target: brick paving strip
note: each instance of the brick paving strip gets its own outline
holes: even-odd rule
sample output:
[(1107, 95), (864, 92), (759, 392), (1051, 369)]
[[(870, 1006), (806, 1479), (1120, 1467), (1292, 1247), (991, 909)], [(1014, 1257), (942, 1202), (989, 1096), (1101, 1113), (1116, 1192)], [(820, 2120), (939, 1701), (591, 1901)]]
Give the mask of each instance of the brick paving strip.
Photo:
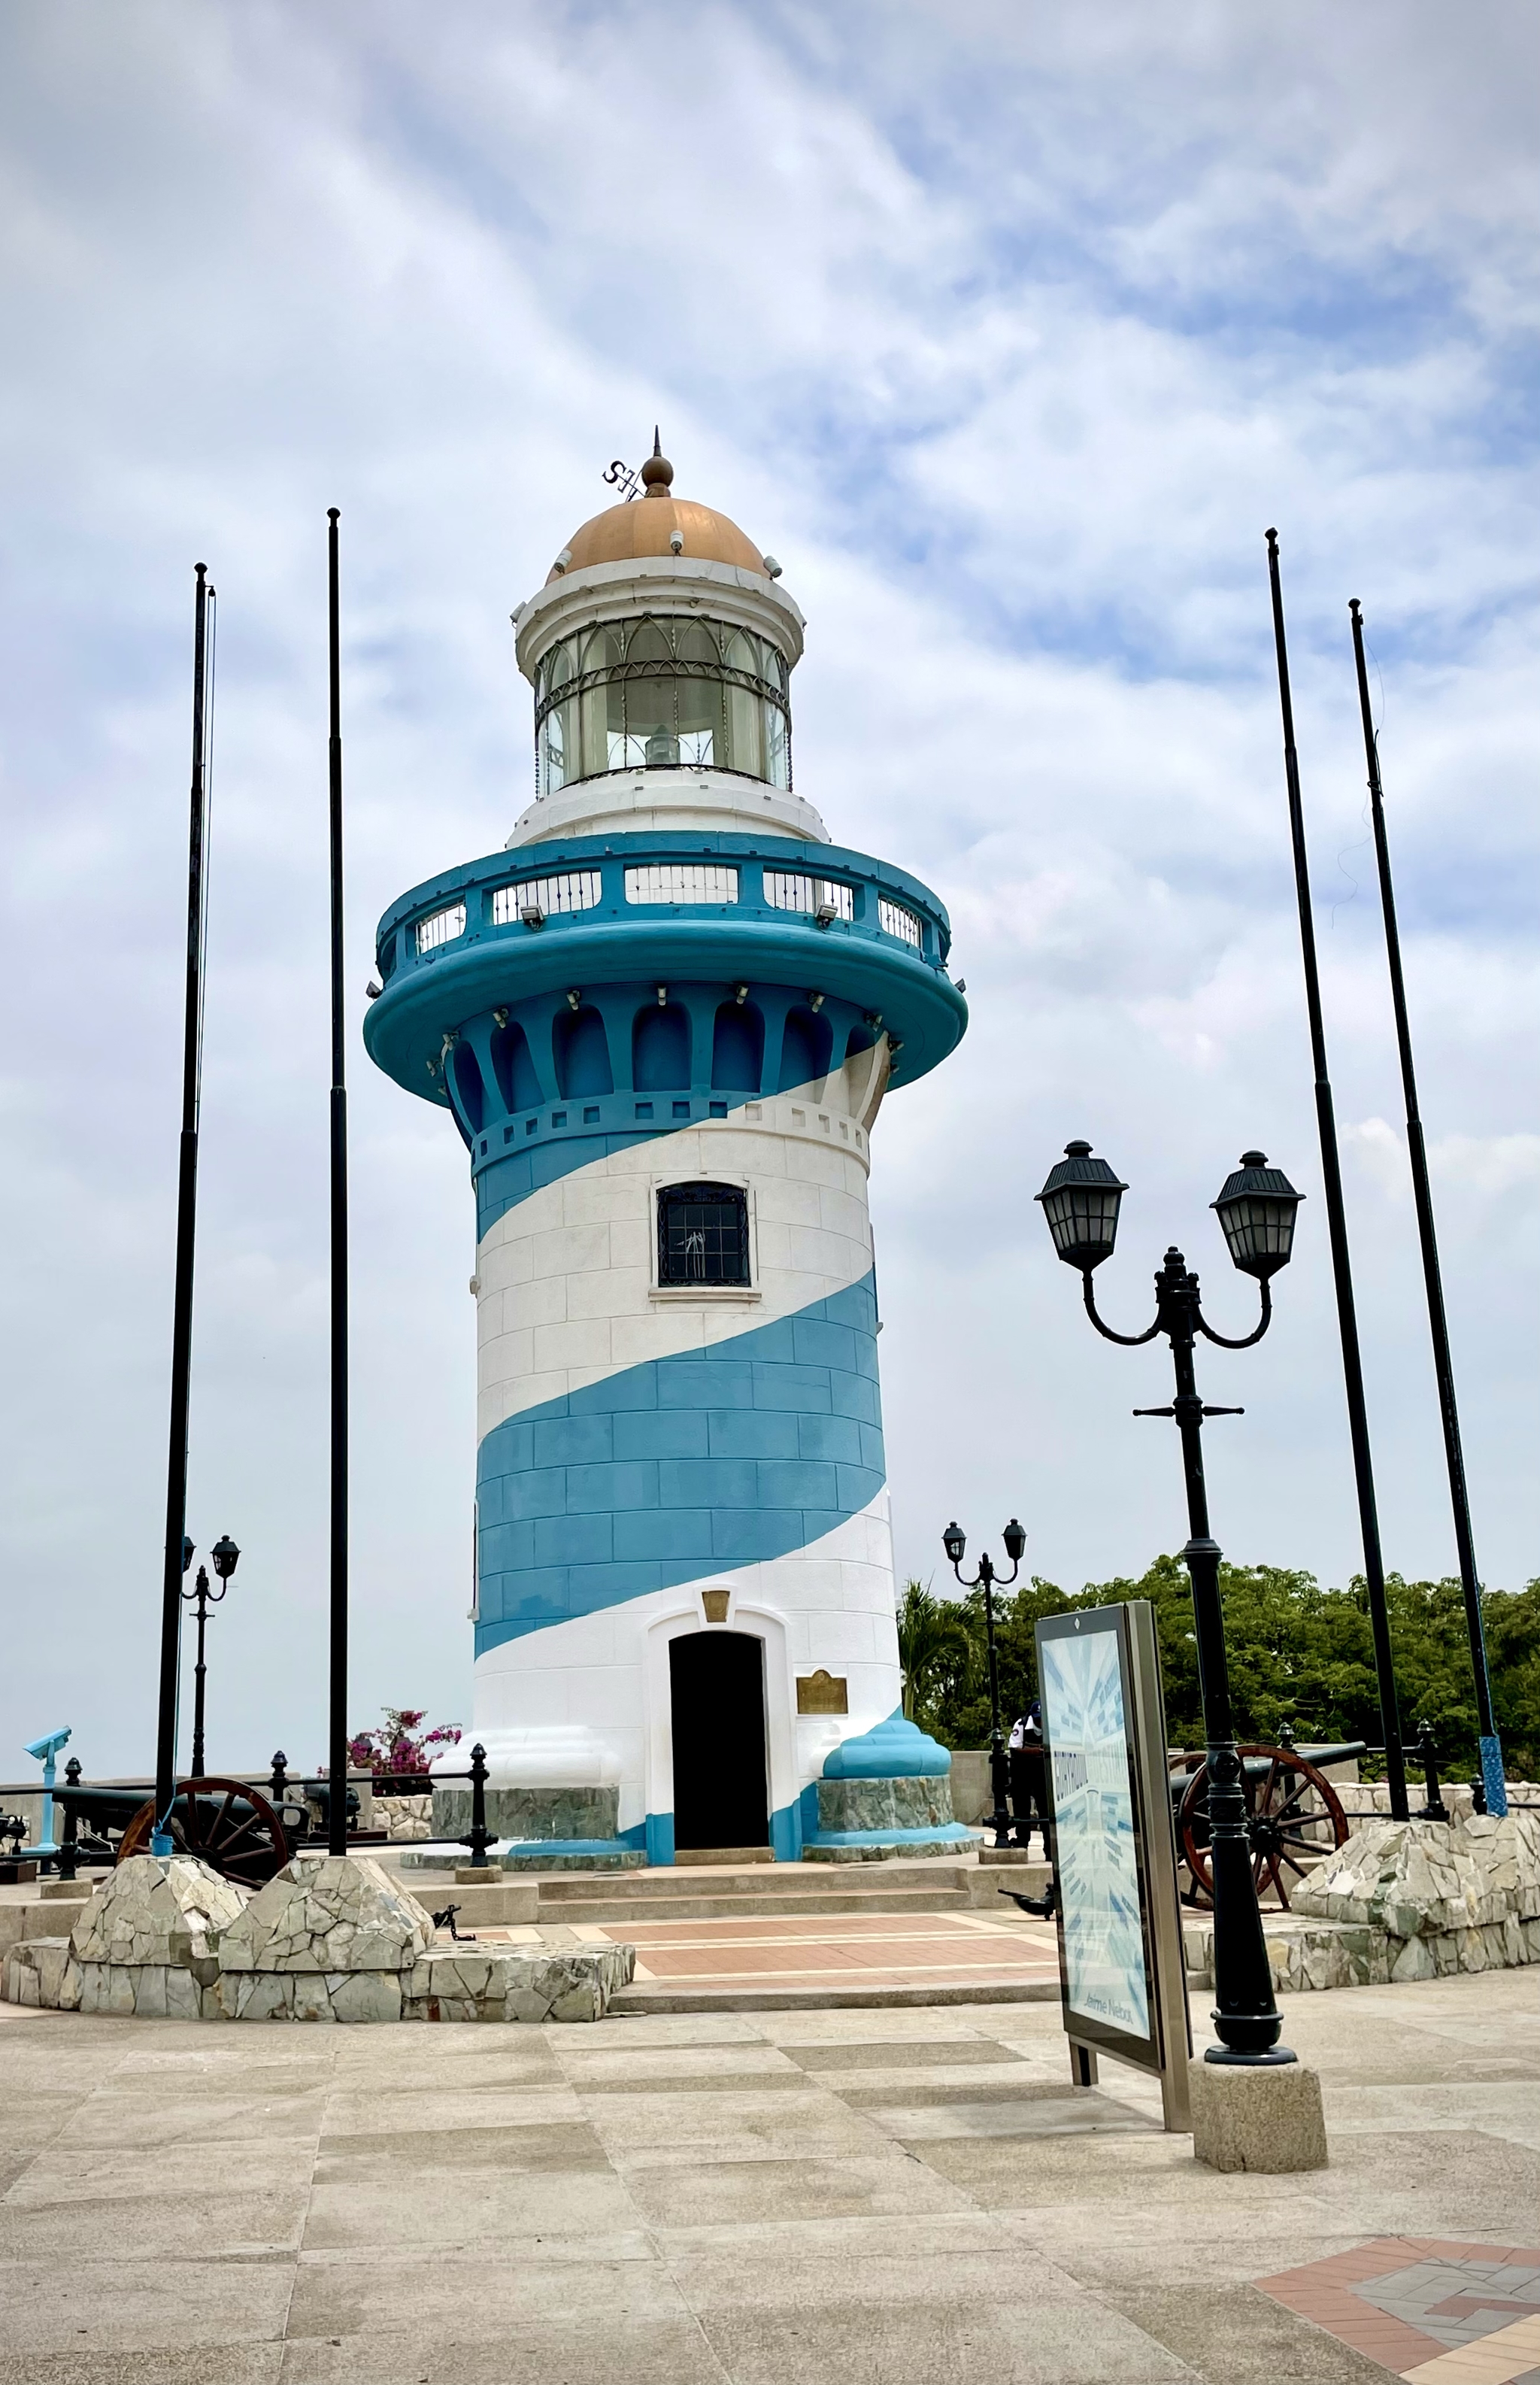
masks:
[[(1059, 1978), (1056, 1936), (1051, 1925), (1021, 1924), (979, 1914), (754, 1917), (576, 1924), (563, 1934), (581, 1943), (628, 1942), (639, 1950), (635, 1977), (639, 1983), (674, 1982), (701, 1988), (742, 1989), (759, 1982), (780, 1987), (828, 1984), (876, 1989), (980, 1985), (981, 1990), (1025, 1982), (1052, 1984)], [(541, 1933), (535, 1928), (478, 1930), (478, 1941), (537, 1942)]]
[(1256, 2281), (1273, 2299), (1416, 2385), (1540, 2385), (1540, 2250), (1393, 2236)]
[(741, 1986), (762, 1979), (782, 1984), (836, 1979), (844, 1985), (896, 1986), (1057, 1977), (1058, 1959), (1053, 1931), (1046, 1927), (1035, 1935), (975, 1916), (838, 1917), (636, 1924), (602, 1932), (638, 1946), (637, 1980), (665, 1979), (702, 1985)]

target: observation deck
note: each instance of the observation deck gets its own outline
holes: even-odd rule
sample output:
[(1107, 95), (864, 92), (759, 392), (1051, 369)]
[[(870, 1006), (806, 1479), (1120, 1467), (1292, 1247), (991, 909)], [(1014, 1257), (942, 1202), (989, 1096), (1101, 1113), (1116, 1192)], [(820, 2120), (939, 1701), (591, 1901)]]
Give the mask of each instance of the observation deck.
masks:
[[(526, 1034), (540, 1105), (579, 1097), (583, 1088), (564, 1081), (553, 1030), (603, 988), (656, 1001), (658, 987), (695, 1010), (689, 1088), (714, 1090), (708, 1015), (723, 1003), (753, 1004), (767, 1030), (795, 1004), (826, 1013), (832, 1066), (842, 1065), (850, 1035), (886, 1038), (892, 1071), (905, 1084), (930, 1071), (954, 1049), (966, 1027), (967, 1005), (946, 973), (951, 930), (941, 901), (910, 873), (838, 845), (696, 831), (570, 839), (503, 851), (441, 874), (402, 895), (383, 915), (376, 943), (382, 991), (364, 1021), (369, 1055), (411, 1093), (453, 1109), (446, 1062), (470, 1021), (533, 1004), (551, 1012), (551, 1032)], [(611, 1095), (636, 1093), (631, 1065), (632, 1010), (624, 1001), (605, 1006)], [(730, 1087), (741, 1097), (778, 1091), (779, 1036), (764, 1032), (759, 1082)], [(505, 1106), (533, 1109), (509, 1083)], [(479, 1129), (461, 1117), (467, 1142)]]

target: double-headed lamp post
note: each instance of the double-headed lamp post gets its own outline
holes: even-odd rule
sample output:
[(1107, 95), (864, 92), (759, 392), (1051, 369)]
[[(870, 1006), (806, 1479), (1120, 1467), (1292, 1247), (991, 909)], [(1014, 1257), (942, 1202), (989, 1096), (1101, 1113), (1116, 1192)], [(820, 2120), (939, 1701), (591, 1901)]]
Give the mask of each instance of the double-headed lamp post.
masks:
[(1086, 1310), (1099, 1334), (1124, 1346), (1136, 1346), (1165, 1332), (1173, 1353), (1176, 1393), (1172, 1406), (1134, 1412), (1174, 1418), (1181, 1435), (1190, 1534), (1183, 1553), (1191, 1580), (1206, 1749), (1213, 1909), (1214, 2024), (1221, 2044), (1206, 2049), (1206, 2062), (1240, 2066), (1280, 2065), (1297, 2057), (1278, 2042), (1282, 2023), (1274, 1997), (1252, 1864), (1240, 1759), (1232, 1717), (1219, 1580), (1222, 1551), (1210, 1533), (1201, 1441), (1204, 1417), (1244, 1411), (1205, 1405), (1196, 1389), (1194, 1354), (1198, 1335), (1227, 1349), (1247, 1348), (1265, 1335), (1273, 1315), (1269, 1278), (1289, 1261), (1299, 1194), (1261, 1151), (1247, 1151), (1214, 1203), (1235, 1267), (1260, 1280), (1261, 1319), (1253, 1333), (1235, 1340), (1214, 1331), (1201, 1314), (1198, 1280), (1174, 1245), (1155, 1276), (1156, 1318), (1142, 1334), (1123, 1335), (1103, 1323), (1095, 1305), (1092, 1273), (1112, 1252), (1124, 1184), (1086, 1142), (1072, 1142), (1038, 1194), (1059, 1258), (1081, 1270)]
[(966, 1589), (983, 1587), (987, 1652), (988, 1679), (991, 1712), (990, 1767), (993, 1805), (989, 1827), (993, 1829), (996, 1849), (1011, 1844), (1011, 1817), (1008, 1802), (1009, 1767), (1001, 1727), (993, 1599), (994, 1587), (1008, 1588), (1015, 1582), (1027, 1537), (1024, 1529), (1013, 1517), (1002, 1533), (1006, 1553), (1012, 1562), (1010, 1575), (999, 1577), (987, 1552), (981, 1553), (975, 1577), (967, 1581), (960, 1571), (966, 1544), (964, 1533), (954, 1520), (942, 1535), (945, 1552), (960, 1582)]
[[(192, 1759), (192, 1777), (202, 1779), (205, 1776), (205, 1633), (208, 1607), (223, 1599), (242, 1552), (227, 1533), (209, 1551), (220, 1584), (217, 1590), (211, 1587), (206, 1568), (200, 1565), (192, 1590), (182, 1588), (182, 1596), (194, 1603), (197, 1634), (194, 1676), (194, 1705)], [(187, 1563), (192, 1558), (189, 1544)]]

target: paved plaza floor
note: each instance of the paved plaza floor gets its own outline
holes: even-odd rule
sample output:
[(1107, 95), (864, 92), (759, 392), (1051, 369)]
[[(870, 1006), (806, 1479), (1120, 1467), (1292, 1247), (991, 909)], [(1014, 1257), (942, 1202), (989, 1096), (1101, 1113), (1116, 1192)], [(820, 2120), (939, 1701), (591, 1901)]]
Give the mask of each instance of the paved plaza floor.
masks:
[(0, 2009), (0, 2385), (1134, 2385), (1194, 2378), (1208, 2385), (1374, 2385), (1409, 2368), (1437, 2385), (1502, 2385), (1537, 2366), (1526, 2332), (1540, 2246), (1540, 1997), (1528, 1972), (1290, 1998), (1286, 2035), (1323, 2073), (1333, 2166), (1298, 2178), (1222, 2177), (1194, 2164), (1188, 2140), (1162, 2136), (1150, 2087), (1108, 2064), (1099, 2092), (1071, 2091), (1056, 2006), (1037, 2003), (881, 2010), (631, 2017), (570, 2028), (195, 2026)]
[(977, 1913), (744, 1917), (478, 1929), (478, 1940), (487, 1943), (630, 1943), (637, 1949), (635, 1987), (622, 2001), (639, 2011), (665, 2000), (658, 1991), (688, 1991), (728, 2004), (774, 1991), (814, 2000), (833, 1994), (909, 1991), (913, 1994), (1034, 1992), (1057, 2003), (1059, 1973), (1057, 1937), (1052, 1924)]

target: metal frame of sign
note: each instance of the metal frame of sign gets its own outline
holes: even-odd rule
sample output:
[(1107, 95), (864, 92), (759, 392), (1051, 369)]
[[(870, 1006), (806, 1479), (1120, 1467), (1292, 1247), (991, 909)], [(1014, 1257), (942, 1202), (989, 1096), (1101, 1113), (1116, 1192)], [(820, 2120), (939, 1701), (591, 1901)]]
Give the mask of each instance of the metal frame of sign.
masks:
[[(1165, 2129), (1185, 2132), (1190, 2128), (1188, 2077), (1191, 2039), (1159, 1654), (1152, 1605), (1138, 1601), (1041, 1619), (1035, 1627), (1055, 1880), (1062, 2014), (1075, 2084), (1095, 2084), (1102, 2053), (1159, 2076)], [(1081, 1899), (1087, 1873), (1093, 1894), (1111, 1870), (1127, 1872), (1130, 1854), (1137, 1904), (1135, 1965), (1124, 1971), (1129, 2025), (1072, 2004), (1072, 1970), (1080, 1970)], [(1063, 1642), (1079, 1643), (1087, 1655), (1074, 1664), (1084, 1684), (1097, 1672), (1104, 1710), (1111, 1710), (1108, 1691), (1115, 1686), (1128, 1785), (1131, 1829), (1126, 1853), (1110, 1847), (1099, 1826), (1104, 1788), (1091, 1779), (1065, 1709), (1071, 1702)], [(1143, 2033), (1134, 2023), (1142, 2001)]]

